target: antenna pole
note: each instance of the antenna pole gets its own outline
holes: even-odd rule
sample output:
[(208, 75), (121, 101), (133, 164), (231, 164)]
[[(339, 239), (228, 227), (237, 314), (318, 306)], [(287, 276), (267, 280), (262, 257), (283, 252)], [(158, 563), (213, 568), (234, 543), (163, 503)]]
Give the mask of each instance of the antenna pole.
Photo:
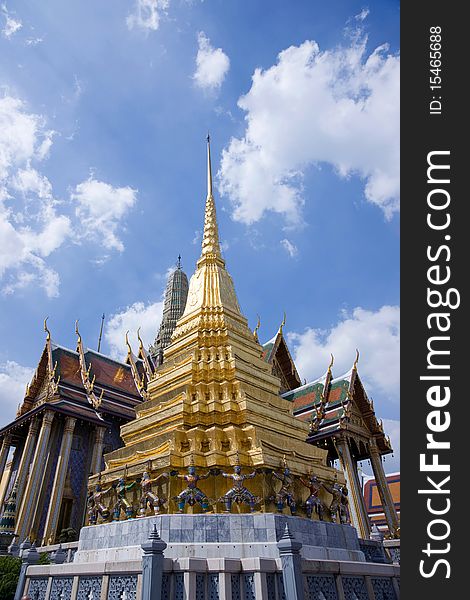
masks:
[(104, 313), (102, 314), (100, 332), (98, 342), (98, 346), (97, 351), (100, 352), (100, 348), (102, 336), (104, 322), (105, 318), (105, 314)]

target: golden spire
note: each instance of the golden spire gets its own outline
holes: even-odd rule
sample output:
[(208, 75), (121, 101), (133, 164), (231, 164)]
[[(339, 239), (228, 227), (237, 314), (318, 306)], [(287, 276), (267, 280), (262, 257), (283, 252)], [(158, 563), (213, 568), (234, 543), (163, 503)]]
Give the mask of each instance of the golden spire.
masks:
[(220, 247), (215, 205), (212, 189), (212, 174), (211, 165), (210, 142), (210, 138), (208, 134), (207, 139), (207, 195), (205, 209), (204, 230), (202, 244), (201, 260), (207, 257), (218, 258), (222, 261)]

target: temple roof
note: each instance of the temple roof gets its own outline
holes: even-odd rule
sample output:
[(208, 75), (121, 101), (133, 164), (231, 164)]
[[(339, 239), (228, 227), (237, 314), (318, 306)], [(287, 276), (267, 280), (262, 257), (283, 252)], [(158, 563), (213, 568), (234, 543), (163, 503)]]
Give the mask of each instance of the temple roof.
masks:
[(66, 348), (52, 342), (49, 332), (45, 346), (34, 374), (30, 383), (27, 387), (23, 401), (19, 407), (15, 420), (0, 431), (1, 433), (21, 424), (42, 410), (49, 409), (94, 423), (104, 425), (109, 424), (109, 418), (115, 418), (125, 421), (135, 418), (135, 406), (141, 402), (141, 397), (136, 387), (130, 366), (110, 358), (93, 350), (83, 348), (80, 337), (77, 351)]
[(298, 387), (301, 381), (294, 362), (292, 358), (282, 331), (282, 325), (275, 336), (270, 340), (262, 345), (263, 351), (263, 357), (265, 361), (273, 366), (273, 373), (281, 378), (281, 391), (291, 390)]
[(307, 441), (317, 444), (335, 436), (340, 432), (348, 432), (364, 438), (372, 436), (376, 439), (380, 451), (383, 455), (392, 452), (390, 441), (384, 434), (382, 423), (377, 420), (374, 409), (373, 403), (368, 397), (357, 370), (356, 361), (354, 365), (349, 371), (338, 377), (333, 377), (331, 370), (331, 365), (324, 375), (317, 379), (293, 390), (283, 393), (282, 397), (293, 402), (294, 415), (302, 420), (311, 422), (311, 429)]

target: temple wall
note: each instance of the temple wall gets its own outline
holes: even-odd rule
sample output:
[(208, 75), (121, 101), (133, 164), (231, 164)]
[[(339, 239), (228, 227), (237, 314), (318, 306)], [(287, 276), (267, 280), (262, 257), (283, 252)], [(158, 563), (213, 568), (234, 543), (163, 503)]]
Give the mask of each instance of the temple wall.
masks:
[[(166, 557), (163, 562), (163, 572), (161, 578), (161, 600), (177, 600), (182, 598), (204, 600), (284, 600), (285, 594), (281, 558), (247, 558), (237, 559), (215, 558), (210, 559), (192, 558), (171, 559)], [(106, 600), (142, 600), (142, 560), (136, 560), (125, 563), (100, 563), (81, 565), (70, 564), (47, 566), (32, 566), (28, 568), (25, 592), (36, 600), (55, 600), (60, 597), (75, 600), (91, 598)], [(307, 599), (324, 598), (331, 600), (374, 600), (378, 598), (399, 599), (399, 570), (398, 566), (334, 561), (304, 560), (302, 564), (303, 597)]]

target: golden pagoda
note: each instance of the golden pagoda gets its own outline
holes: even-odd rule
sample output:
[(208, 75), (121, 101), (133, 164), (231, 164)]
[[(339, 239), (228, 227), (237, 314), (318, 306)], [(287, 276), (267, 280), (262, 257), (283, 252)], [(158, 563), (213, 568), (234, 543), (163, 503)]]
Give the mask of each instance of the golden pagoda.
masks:
[[(258, 474), (247, 485), (261, 500), (261, 509), (268, 511), (272, 501), (273, 482), (266, 470), (279, 470), (284, 460), (293, 475), (315, 474), (320, 481), (344, 483), (343, 475), (327, 465), (327, 452), (305, 442), (309, 432), (309, 425), (293, 416), (293, 403), (280, 396), (280, 380), (272, 372), (272, 365), (263, 358), (263, 349), (240, 310), (233, 282), (221, 253), (212, 184), (210, 141), (207, 137), (207, 194), (201, 255), (190, 281), (185, 309), (172, 335), (170, 344), (164, 351), (164, 362), (153, 372), (141, 344), (140, 355), (144, 368), (139, 371), (129, 345), (128, 357), (144, 401), (136, 407), (136, 419), (121, 426), (121, 436), (125, 446), (105, 455), (105, 471), (90, 478), (89, 488), (101, 481), (105, 485), (121, 477), (138, 478), (145, 471), (152, 473), (179, 471), (193, 465), (201, 472), (210, 469), (230, 470), (233, 465), (240, 464), (246, 472), (257, 469)], [(228, 490), (228, 482), (222, 477), (215, 475), (201, 483), (201, 488), (214, 502)], [(171, 499), (180, 492), (183, 482), (170, 476), (161, 486), (162, 493), (168, 500), (168, 511), (175, 512), (175, 506)], [(308, 490), (299, 483), (297, 488), (299, 500), (308, 497)]]

